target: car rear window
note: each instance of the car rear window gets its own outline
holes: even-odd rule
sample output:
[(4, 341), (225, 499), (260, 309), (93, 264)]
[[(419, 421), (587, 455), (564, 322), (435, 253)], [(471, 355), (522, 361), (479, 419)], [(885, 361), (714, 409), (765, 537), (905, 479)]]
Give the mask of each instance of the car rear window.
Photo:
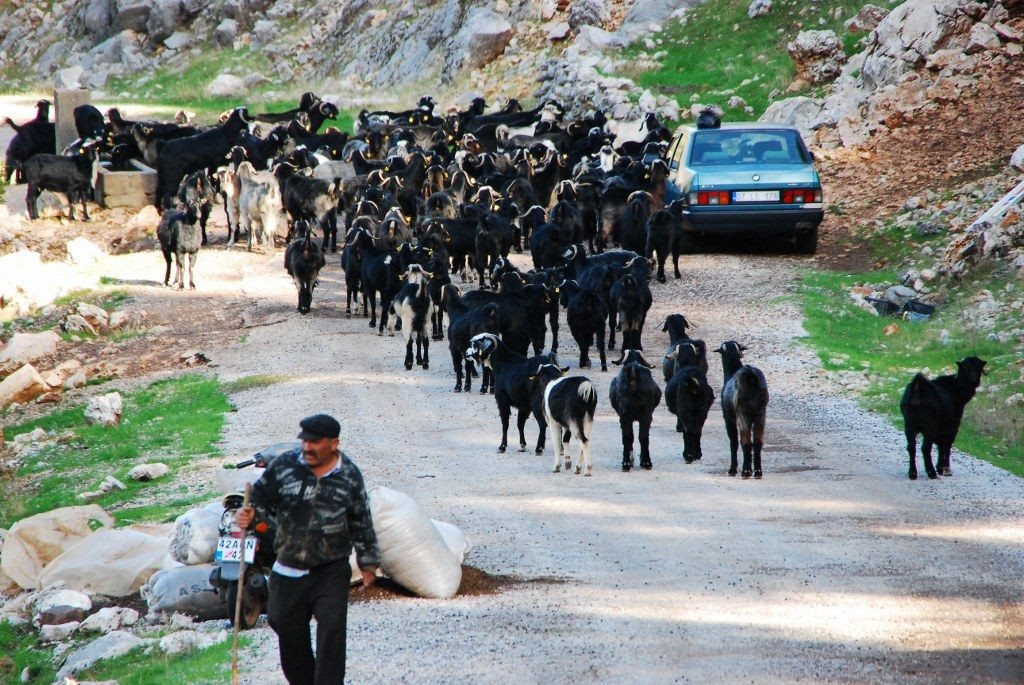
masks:
[(755, 164), (807, 164), (811, 162), (810, 156), (797, 133), (790, 130), (744, 130), (718, 129), (695, 132), (691, 148), (689, 165), (694, 166)]

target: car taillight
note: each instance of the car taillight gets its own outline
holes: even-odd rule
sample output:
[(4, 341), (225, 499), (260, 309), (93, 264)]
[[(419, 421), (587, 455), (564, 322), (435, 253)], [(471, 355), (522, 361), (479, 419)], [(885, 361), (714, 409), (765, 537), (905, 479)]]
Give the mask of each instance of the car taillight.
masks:
[(802, 203), (813, 203), (822, 201), (822, 194), (821, 189), (795, 189), (793, 190), (784, 190), (781, 195), (783, 204)]
[(730, 191), (703, 191), (699, 192), (690, 192), (689, 199), (691, 205), (720, 205), (729, 204), (731, 195)]

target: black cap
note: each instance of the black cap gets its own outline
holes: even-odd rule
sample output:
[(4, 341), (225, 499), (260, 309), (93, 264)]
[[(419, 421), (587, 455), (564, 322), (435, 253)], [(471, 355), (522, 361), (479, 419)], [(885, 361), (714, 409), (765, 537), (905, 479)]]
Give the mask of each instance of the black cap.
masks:
[(317, 440), (323, 438), (338, 438), (340, 433), (340, 425), (337, 420), (330, 416), (325, 414), (318, 414), (306, 418), (300, 421), (301, 432), (296, 436), (301, 440)]

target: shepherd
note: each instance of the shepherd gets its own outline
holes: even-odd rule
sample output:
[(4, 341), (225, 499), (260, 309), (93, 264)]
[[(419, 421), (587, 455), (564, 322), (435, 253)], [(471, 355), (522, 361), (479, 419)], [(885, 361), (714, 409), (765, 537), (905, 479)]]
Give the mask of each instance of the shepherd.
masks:
[[(340, 424), (330, 415), (318, 414), (300, 421), (301, 449), (276, 458), (253, 486), (250, 506), (239, 510), (235, 519), (241, 529), (276, 516), (277, 530), (274, 546), (277, 559), (273, 566), (269, 584), (268, 621), (278, 636), (282, 669), (290, 685), (342, 685), (345, 676), (347, 607), (351, 570), (348, 560), (354, 545), (364, 589), (373, 585), (380, 558), (362, 475), (356, 466), (339, 448)], [(316, 655), (312, 651), (310, 621), (315, 616), (317, 620)]]

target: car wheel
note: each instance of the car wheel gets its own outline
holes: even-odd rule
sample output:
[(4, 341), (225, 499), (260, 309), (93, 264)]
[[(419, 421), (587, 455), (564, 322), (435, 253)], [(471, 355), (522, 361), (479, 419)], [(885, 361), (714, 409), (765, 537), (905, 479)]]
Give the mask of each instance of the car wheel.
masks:
[(681, 254), (691, 254), (695, 252), (697, 247), (697, 239), (695, 233), (683, 231), (680, 235), (678, 243)]
[(796, 250), (799, 254), (812, 255), (816, 253), (818, 238), (818, 226), (814, 228), (800, 232), (795, 235), (795, 244)]

